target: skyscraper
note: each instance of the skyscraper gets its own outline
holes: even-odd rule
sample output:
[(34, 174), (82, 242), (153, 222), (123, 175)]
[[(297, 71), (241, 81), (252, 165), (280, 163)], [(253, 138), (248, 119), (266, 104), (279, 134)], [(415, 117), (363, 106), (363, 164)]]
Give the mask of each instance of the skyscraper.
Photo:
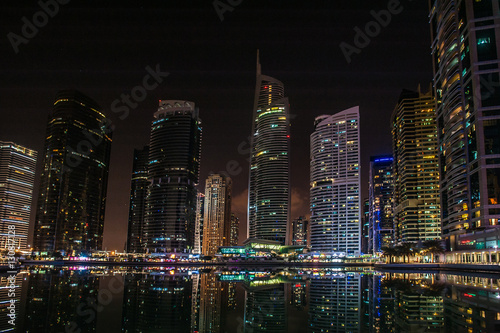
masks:
[(193, 102), (176, 100), (160, 100), (158, 110), (155, 114), (151, 129), (148, 174), (149, 185), (146, 203), (146, 208), (144, 240), (146, 249), (150, 253), (189, 252), (193, 250), (197, 199), (197, 191), (196, 186), (199, 180), (199, 172), (202, 128), (198, 110)]
[(257, 72), (251, 143), (251, 158), (249, 182), (248, 232), (250, 238), (278, 241), (282, 244), (286, 244), (287, 228), (289, 217), (290, 188), (289, 155), (290, 134), (289, 127), (289, 106), (288, 99), (284, 94), (284, 84), (272, 77), (262, 75), (258, 55), (257, 56)]
[(370, 229), (369, 236), (369, 252), (374, 254), (381, 252), (381, 248), (393, 244), (394, 233), (393, 218), (393, 174), (392, 170), (393, 160), (392, 156), (375, 156), (370, 159), (369, 182), (369, 225)]
[(0, 249), (5, 249), (12, 247), (27, 250), (27, 241), (30, 218), (36, 164), (37, 152), (12, 142), (8, 142), (0, 141)]
[(310, 193), (311, 223), (311, 245), (312, 251), (331, 252), (343, 252), (348, 255), (360, 254), (361, 213), (360, 190), (360, 154), (359, 131), (359, 107), (354, 107), (333, 115), (323, 115), (316, 118), (315, 123), (315, 129), (311, 136)]
[[(499, 222), (500, 214), (500, 72), (498, 64), (500, 49), (499, 2), (489, 0), (465, 0), (452, 2), (441, 0), (432, 0), (430, 15), (434, 69), (434, 84), (437, 100), (437, 117), (441, 180), (442, 231), (449, 250), (466, 249), (476, 242), (486, 244), (477, 248), (493, 248), (499, 246), (500, 234)], [(486, 236), (480, 232), (492, 229), (497, 231)]]
[(301, 216), (292, 221), (291, 230), (291, 245), (300, 245), (307, 246), (308, 242), (308, 234), (309, 223), (308, 221), (305, 217)]
[(392, 115), (392, 129), (394, 162), (393, 166), (394, 178), (394, 216), (395, 242), (416, 242), (440, 238), (440, 214), (438, 148), (437, 143), (437, 134), (435, 118), (435, 100), (431, 91), (426, 94), (404, 90)]
[(363, 201), (362, 208), (362, 216), (361, 220), (362, 222), (361, 243), (361, 252), (364, 254), (370, 253), (373, 251), (369, 250), (369, 238), (370, 234), (369, 221), (369, 199), (365, 198)]
[(238, 245), (239, 235), (239, 218), (234, 215), (236, 214), (232, 213), (231, 214), (231, 225), (230, 230), (231, 228), (230, 240), (229, 244), (230, 246), (234, 246)]
[(126, 249), (128, 253), (138, 253), (145, 252), (143, 244), (144, 221), (145, 217), (145, 208), (147, 191), (149, 184), (148, 177), (149, 147), (147, 146), (142, 149), (134, 149), (134, 157), (132, 175), (130, 199), (128, 228), (127, 249)]
[(49, 253), (55, 251), (61, 251), (66, 253), (96, 250), (101, 249), (102, 245), (110, 152), (112, 140), (106, 117), (96, 103), (88, 97), (77, 91), (60, 91), (56, 96), (52, 114), (49, 116), (45, 141), (43, 164), (34, 234), (34, 243), (35, 251)]
[(222, 246), (229, 246), (231, 233), (231, 211), (232, 189), (232, 179), (222, 174), (212, 174), (207, 177), (205, 189), (205, 196), (203, 230), (203, 237), (202, 254), (209, 256), (214, 256), (217, 252), (218, 248)]
[(201, 254), (201, 252), (203, 241), (203, 231), (204, 211), (204, 207), (205, 197), (204, 193), (198, 191), (197, 196), (196, 214), (195, 225), (195, 235), (193, 253), (196, 254)]

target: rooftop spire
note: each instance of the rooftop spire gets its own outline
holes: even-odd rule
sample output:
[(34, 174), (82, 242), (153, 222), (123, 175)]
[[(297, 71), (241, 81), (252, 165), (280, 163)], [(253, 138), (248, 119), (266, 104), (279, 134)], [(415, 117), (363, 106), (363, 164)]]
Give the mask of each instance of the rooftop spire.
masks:
[(261, 73), (260, 57), (259, 56), (259, 49), (257, 49), (257, 75), (260, 75)]

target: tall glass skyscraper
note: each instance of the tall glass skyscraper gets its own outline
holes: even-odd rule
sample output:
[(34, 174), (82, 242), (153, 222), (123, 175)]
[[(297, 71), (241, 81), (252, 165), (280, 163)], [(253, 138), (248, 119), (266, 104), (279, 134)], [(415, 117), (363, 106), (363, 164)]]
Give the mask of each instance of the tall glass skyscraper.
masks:
[(12, 142), (8, 142), (0, 141), (0, 249), (5, 249), (12, 246), (18, 249), (26, 250), (28, 245), (27, 242), (31, 211), (33, 190), (35, 175), (37, 152)]
[(56, 97), (51, 115), (49, 116), (45, 141), (43, 164), (34, 233), (34, 243), (35, 251), (49, 253), (55, 251), (61, 251), (66, 253), (99, 250), (102, 246), (106, 198), (111, 142), (111, 134), (105, 116), (96, 102), (79, 92), (69, 90), (59, 92)]
[(438, 152), (435, 113), (435, 99), (431, 92), (426, 94), (404, 90), (392, 115), (392, 130), (394, 162), (393, 166), (394, 178), (394, 217), (395, 239), (396, 243), (405, 242), (416, 242), (441, 238), (440, 218), (439, 177)]
[(348, 255), (360, 254), (361, 240), (360, 236), (361, 228), (360, 167), (359, 118), (359, 107), (354, 107), (333, 115), (323, 115), (316, 118), (315, 123), (315, 130), (311, 136), (310, 193), (310, 202), (311, 216), (310, 221), (311, 235), (310, 239), (312, 250), (316, 252), (342, 252)]
[[(437, 101), (437, 116), (440, 162), (441, 182), (442, 232), (449, 250), (495, 248), (500, 246), (500, 100), (500, 69), (499, 65), (500, 45), (500, 5), (498, 1), (486, 0), (465, 0), (457, 1), (431, 0), (430, 17), (434, 66), (434, 84)], [(483, 231), (490, 231), (497, 230), (493, 233), (479, 235)]]
[(132, 174), (130, 199), (128, 228), (127, 249), (126, 249), (128, 253), (140, 253), (145, 252), (143, 241), (146, 197), (149, 184), (148, 177), (149, 147), (147, 146), (142, 149), (135, 149)]
[(203, 223), (203, 237), (202, 254), (209, 256), (214, 256), (217, 252), (218, 248), (222, 246), (230, 246), (231, 230), (231, 211), (232, 189), (232, 179), (222, 174), (212, 174), (207, 177), (205, 189), (204, 214)]
[(160, 100), (158, 110), (155, 114), (151, 129), (148, 174), (149, 185), (146, 203), (146, 211), (144, 231), (144, 239), (147, 252), (151, 253), (192, 252), (194, 245), (195, 225), (197, 202), (197, 191), (196, 186), (199, 181), (199, 174), (202, 128), (198, 110), (193, 102), (176, 100)]
[(248, 229), (249, 238), (277, 241), (284, 245), (287, 241), (287, 227), (289, 219), (290, 184), (289, 155), (290, 134), (289, 127), (289, 103), (284, 94), (284, 84), (272, 77), (262, 75), (259, 61), (257, 55), (257, 74), (253, 118), (251, 144), (251, 160), (249, 182)]
[(393, 244), (394, 237), (393, 214), (393, 191), (394, 187), (393, 180), (393, 160), (392, 156), (375, 156), (370, 159), (369, 182), (369, 244), (368, 242), (369, 252), (374, 254), (381, 252), (381, 248)]

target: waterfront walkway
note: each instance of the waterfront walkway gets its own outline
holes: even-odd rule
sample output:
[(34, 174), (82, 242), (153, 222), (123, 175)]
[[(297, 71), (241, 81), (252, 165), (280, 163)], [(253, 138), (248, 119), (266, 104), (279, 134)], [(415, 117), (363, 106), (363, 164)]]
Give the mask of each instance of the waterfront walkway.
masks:
[(436, 270), (443, 271), (449, 271), (472, 272), (496, 272), (500, 273), (500, 265), (476, 264), (463, 264), (441, 263), (393, 263), (391, 264), (374, 264), (373, 267), (378, 270), (402, 270), (400, 271), (409, 270), (413, 271), (418, 270), (427, 270), (432, 271)]

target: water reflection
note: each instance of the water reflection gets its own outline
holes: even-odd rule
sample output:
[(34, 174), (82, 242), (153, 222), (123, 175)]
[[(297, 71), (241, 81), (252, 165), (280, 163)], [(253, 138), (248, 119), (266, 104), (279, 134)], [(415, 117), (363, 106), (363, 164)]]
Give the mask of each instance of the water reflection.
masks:
[[(269, 332), (500, 332), (500, 281), (497, 276), (424, 273), (385, 273), (362, 269), (345, 271), (341, 269), (277, 269), (273, 271), (229, 271), (207, 268), (202, 270), (181, 268), (134, 269), (117, 267), (112, 269), (106, 268), (61, 269), (49, 268), (33, 268), (18, 275), (16, 282), (18, 307), (16, 329), (21, 332)], [(9, 302), (7, 293), (0, 293), (0, 305)], [(13, 329), (4, 321), (0, 321), (3, 330)]]
[(142, 272), (138, 272), (135, 274), (127, 274), (125, 278), (124, 307), (123, 305), (123, 332), (190, 332), (191, 320), (193, 285), (193, 280), (189, 275), (184, 272), (173, 272), (173, 274), (163, 274), (163, 272), (150, 272), (149, 274)]

